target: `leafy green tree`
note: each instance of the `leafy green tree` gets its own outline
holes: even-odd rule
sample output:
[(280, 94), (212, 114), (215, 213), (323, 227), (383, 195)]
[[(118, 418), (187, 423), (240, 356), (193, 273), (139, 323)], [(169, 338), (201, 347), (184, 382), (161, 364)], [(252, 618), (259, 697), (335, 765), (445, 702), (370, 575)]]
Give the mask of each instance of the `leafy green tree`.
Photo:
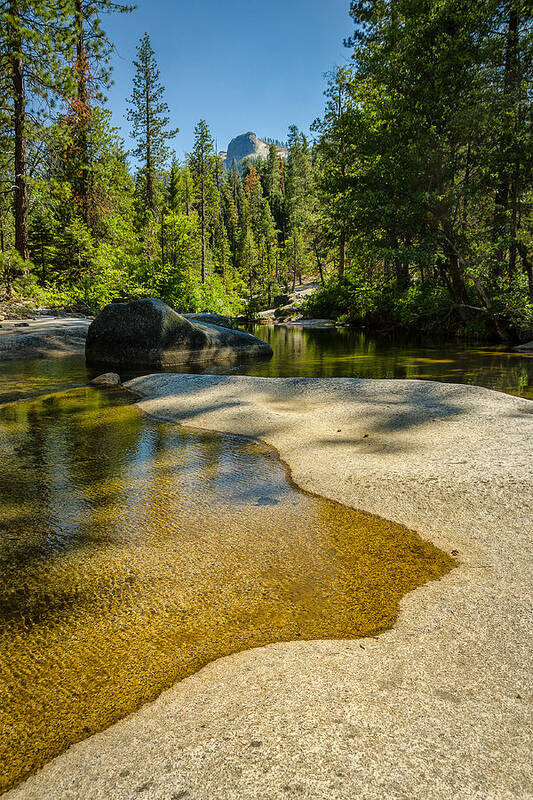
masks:
[(289, 156), (287, 165), (286, 188), (286, 205), (289, 231), (287, 239), (291, 244), (293, 275), (293, 292), (298, 277), (301, 284), (303, 266), (305, 262), (303, 241), (304, 233), (309, 224), (311, 188), (311, 158), (309, 146), (305, 136), (299, 132), (296, 126), (290, 126), (289, 131)]
[[(323, 227), (326, 231), (326, 237), (338, 252), (338, 273), (340, 280), (344, 276), (346, 261), (346, 251), (350, 230), (354, 228), (353, 215), (353, 206), (350, 189), (356, 181), (357, 155), (355, 144), (358, 128), (358, 122), (353, 112), (352, 93), (350, 82), (350, 70), (338, 67), (329, 77), (326, 93), (327, 103), (324, 118), (314, 123), (314, 129), (321, 133), (317, 154), (316, 185), (323, 198)], [(314, 249), (316, 254), (319, 240), (315, 236)]]
[(178, 160), (174, 154), (172, 159), (166, 196), (166, 201), (168, 206), (171, 211), (176, 212), (180, 211), (181, 199), (181, 194), (180, 190), (181, 178)]
[(104, 0), (74, 0), (73, 19), (73, 33), (75, 41), (75, 62), (74, 66), (75, 92), (69, 99), (69, 110), (66, 118), (71, 134), (71, 142), (67, 152), (71, 165), (71, 171), (75, 178), (73, 182), (76, 192), (76, 198), (85, 224), (91, 224), (94, 212), (91, 180), (92, 154), (90, 143), (91, 109), (93, 99), (102, 100), (101, 88), (107, 88), (110, 83), (109, 62), (112, 46), (102, 27), (101, 14), (113, 12), (127, 13), (133, 11), (135, 6)]
[[(519, 0), (482, 0), (474, 5), (466, 0), (427, 0), (414, 4), (393, 0), (377, 3), (356, 0), (349, 7), (356, 28), (348, 46), (355, 48), (352, 67), (337, 71), (329, 85), (327, 111), (318, 126), (320, 134), (316, 162), (322, 219), (340, 239), (339, 278), (379, 286), (383, 313), (401, 315), (421, 288), (444, 305), (441, 313), (467, 331), (483, 316), (487, 329), (504, 339), (518, 322), (516, 298), (522, 293), (522, 325), (527, 317), (529, 269), (528, 198), (531, 192), (531, 162), (525, 142), (531, 138), (531, 10)], [(342, 247), (352, 260), (347, 274)], [(524, 275), (517, 274), (518, 256), (522, 260)]]
[(271, 143), (269, 147), (269, 153), (264, 166), (263, 173), (263, 182), (265, 193), (268, 199), (269, 205), (277, 225), (280, 230), (283, 228), (285, 222), (284, 213), (284, 163), (282, 158), (279, 154), (275, 144)]

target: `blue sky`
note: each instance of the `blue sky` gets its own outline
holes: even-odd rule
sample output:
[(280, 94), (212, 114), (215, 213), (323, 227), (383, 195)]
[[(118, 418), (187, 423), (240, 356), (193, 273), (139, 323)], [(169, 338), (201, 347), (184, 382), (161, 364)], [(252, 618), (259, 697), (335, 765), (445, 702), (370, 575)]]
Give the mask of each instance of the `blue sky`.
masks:
[(171, 126), (181, 130), (172, 144), (180, 157), (191, 148), (193, 127), (200, 118), (205, 118), (217, 140), (219, 150), (225, 149), (232, 136), (251, 130), (259, 135), (285, 140), (288, 126), (293, 123), (305, 131), (323, 109), (324, 73), (349, 59), (349, 52), (341, 42), (352, 30), (348, 0), (270, 0), (262, 3), (239, 0), (186, 2), (182, 0), (138, 0), (136, 11), (130, 15), (111, 15), (104, 18), (105, 28), (117, 49), (112, 60), (114, 84), (108, 94), (114, 122), (122, 131), (128, 147), (129, 124), (124, 118), (126, 107), (125, 99), (130, 93), (136, 44), (145, 31), (149, 33), (158, 63), (170, 110)]

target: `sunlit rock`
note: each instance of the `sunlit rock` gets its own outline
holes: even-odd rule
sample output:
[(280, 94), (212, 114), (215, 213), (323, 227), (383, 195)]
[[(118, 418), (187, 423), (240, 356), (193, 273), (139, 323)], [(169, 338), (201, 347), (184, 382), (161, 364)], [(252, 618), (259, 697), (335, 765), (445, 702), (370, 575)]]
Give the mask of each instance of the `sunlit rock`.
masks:
[(86, 343), (86, 360), (89, 365), (104, 364), (157, 369), (169, 366), (201, 362), (233, 362), (248, 356), (272, 356), (272, 349), (268, 344), (248, 333), (186, 318), (176, 312), (159, 299), (149, 298), (124, 303), (116, 302), (105, 307), (90, 325)]
[(95, 385), (120, 385), (121, 381), (120, 377), (117, 373), (111, 372), (107, 372), (92, 379), (89, 383)]

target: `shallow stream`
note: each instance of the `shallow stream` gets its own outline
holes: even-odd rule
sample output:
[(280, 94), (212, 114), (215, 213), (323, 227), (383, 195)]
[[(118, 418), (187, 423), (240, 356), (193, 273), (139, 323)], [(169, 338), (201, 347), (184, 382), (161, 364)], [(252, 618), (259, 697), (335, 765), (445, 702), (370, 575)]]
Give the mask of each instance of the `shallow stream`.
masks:
[[(402, 595), (430, 579), (441, 577), (454, 566), (453, 559), (404, 528), (297, 490), (273, 450), (238, 437), (168, 426), (142, 415), (126, 392), (84, 388), (91, 375), (81, 357), (0, 363), (0, 474), (0, 789), (12, 786), (73, 743), (114, 722), (216, 657), (276, 641), (374, 635), (394, 624)], [(274, 347), (271, 361), (250, 361), (230, 368), (231, 373), (267, 376), (414, 378), (474, 384), (533, 399), (533, 356), (494, 347), (434, 343), (425, 345), (381, 340), (353, 331), (256, 326), (254, 332)], [(204, 372), (228, 372), (226, 367), (201, 367)]]
[[(143, 416), (124, 391), (80, 388), (0, 406), (0, 738), (1, 790), (13, 785), (75, 742), (109, 725), (211, 660), (230, 653), (276, 641), (367, 636), (379, 633), (395, 622), (401, 597), (417, 586), (447, 573), (455, 564), (452, 558), (407, 529), (295, 489), (275, 451), (239, 437), (182, 429)], [(19, 365), (28, 374), (27, 393), (44, 388), (43, 376)], [(86, 379), (81, 371), (65, 377), (67, 385)], [(61, 379), (49, 375), (47, 386), (59, 386)], [(68, 361), (56, 360), (59, 371)]]

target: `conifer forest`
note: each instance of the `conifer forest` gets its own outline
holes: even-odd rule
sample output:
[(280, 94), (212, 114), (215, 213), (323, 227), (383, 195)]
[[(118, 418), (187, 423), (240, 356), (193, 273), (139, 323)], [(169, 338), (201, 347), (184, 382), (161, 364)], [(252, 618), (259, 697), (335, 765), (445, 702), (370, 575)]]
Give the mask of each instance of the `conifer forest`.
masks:
[(324, 78), (324, 103), (307, 134), (290, 125), (286, 134), (287, 158), (270, 139), (267, 158), (225, 164), (215, 148), (216, 131), (210, 130), (208, 107), (199, 113), (191, 153), (178, 160), (157, 55), (147, 33), (139, 40), (125, 125), (136, 145), (128, 152), (106, 106), (113, 43), (105, 33), (105, 15), (135, 13), (134, 7), (107, 0), (8, 0), (0, 3), (0, 292), (5, 302), (13, 298), (94, 312), (116, 297), (158, 296), (180, 311), (208, 311), (251, 316), (303, 281), (315, 281), (320, 287), (307, 301), (306, 313), (374, 329), (480, 337), (496, 341), (514, 341), (533, 321), (533, 148), (532, 125), (533, 30), (531, 6), (522, 0), (356, 0), (350, 3), (351, 29), (346, 31), (346, 61)]

